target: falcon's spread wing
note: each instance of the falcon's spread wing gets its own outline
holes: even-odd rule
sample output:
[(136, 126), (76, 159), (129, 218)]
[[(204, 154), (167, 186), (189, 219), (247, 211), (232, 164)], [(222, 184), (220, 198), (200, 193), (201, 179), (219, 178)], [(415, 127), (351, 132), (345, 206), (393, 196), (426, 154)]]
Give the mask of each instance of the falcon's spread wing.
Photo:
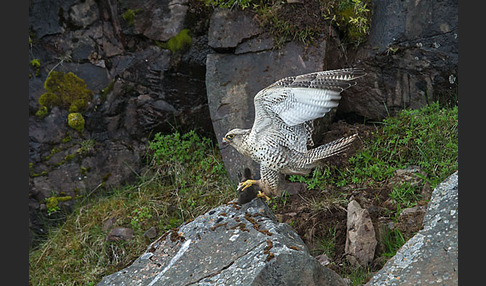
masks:
[(266, 88), (260, 91), (254, 98), (255, 110), (255, 120), (252, 129), (252, 136), (258, 138), (260, 132), (269, 132), (277, 135), (282, 139), (282, 143), (289, 148), (302, 152), (307, 150), (306, 145), (312, 145), (312, 120), (322, 117), (334, 107), (338, 106), (342, 91), (356, 84), (354, 80), (366, 74), (362, 69), (350, 68), (343, 69), (317, 72), (285, 78), (278, 81)]

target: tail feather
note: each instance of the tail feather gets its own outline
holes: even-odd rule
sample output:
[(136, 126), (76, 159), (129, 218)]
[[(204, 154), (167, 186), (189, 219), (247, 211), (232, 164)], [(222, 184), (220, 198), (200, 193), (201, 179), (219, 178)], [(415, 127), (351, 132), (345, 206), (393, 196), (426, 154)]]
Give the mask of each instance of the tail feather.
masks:
[(306, 155), (308, 163), (312, 164), (317, 161), (333, 156), (342, 152), (349, 148), (350, 146), (357, 137), (357, 134), (350, 135), (351, 136), (339, 139), (318, 147), (313, 149), (309, 150)]

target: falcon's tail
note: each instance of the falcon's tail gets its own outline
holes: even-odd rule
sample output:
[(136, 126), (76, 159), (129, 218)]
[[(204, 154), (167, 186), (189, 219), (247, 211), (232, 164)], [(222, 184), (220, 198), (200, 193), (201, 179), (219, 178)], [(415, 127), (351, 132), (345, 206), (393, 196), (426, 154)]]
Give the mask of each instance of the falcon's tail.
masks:
[(353, 141), (357, 138), (357, 134), (336, 140), (308, 151), (306, 155), (307, 159), (309, 160), (311, 164), (322, 159), (324, 159), (340, 153), (344, 151), (349, 148)]

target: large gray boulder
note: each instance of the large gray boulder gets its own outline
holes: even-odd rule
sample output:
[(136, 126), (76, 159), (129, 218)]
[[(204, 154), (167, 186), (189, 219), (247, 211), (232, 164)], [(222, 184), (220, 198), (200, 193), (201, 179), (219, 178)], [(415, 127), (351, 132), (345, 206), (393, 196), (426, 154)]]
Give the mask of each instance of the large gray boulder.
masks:
[(458, 172), (456, 172), (447, 179), (436, 187), (429, 202), (423, 223), (423, 228), (413, 237), (405, 243), (395, 256), (388, 260), (382, 269), (376, 273), (366, 285), (416, 285), (420, 284), (427, 285), (458, 285)]
[(286, 224), (279, 223), (267, 205), (259, 198), (241, 206), (232, 202), (218, 207), (181, 226), (178, 230), (168, 232), (152, 243), (144, 254), (139, 257), (131, 266), (103, 278), (99, 285), (246, 285), (280, 285), (347, 285), (339, 275), (323, 266), (309, 254), (307, 247), (293, 229)]

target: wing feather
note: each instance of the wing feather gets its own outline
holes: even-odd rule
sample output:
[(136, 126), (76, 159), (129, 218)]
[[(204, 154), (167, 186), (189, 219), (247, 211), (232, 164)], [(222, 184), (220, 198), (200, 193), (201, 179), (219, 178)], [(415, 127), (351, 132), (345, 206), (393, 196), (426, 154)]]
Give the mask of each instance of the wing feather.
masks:
[[(337, 107), (341, 98), (340, 93), (344, 90), (356, 84), (356, 79), (365, 75), (363, 69), (351, 68), (346, 69), (323, 71), (289, 77), (280, 80), (258, 92), (254, 99), (255, 109), (255, 119), (251, 134), (256, 140), (258, 133), (267, 128), (272, 128), (287, 132), (296, 128), (303, 131), (301, 133), (306, 135), (307, 138), (303, 138), (301, 145), (298, 149), (303, 149), (307, 143), (312, 143), (311, 133), (309, 130), (310, 123), (315, 119), (322, 117), (333, 108)], [(281, 124), (285, 124), (292, 128), (286, 128)], [(287, 145), (291, 146), (296, 142), (291, 142)]]

